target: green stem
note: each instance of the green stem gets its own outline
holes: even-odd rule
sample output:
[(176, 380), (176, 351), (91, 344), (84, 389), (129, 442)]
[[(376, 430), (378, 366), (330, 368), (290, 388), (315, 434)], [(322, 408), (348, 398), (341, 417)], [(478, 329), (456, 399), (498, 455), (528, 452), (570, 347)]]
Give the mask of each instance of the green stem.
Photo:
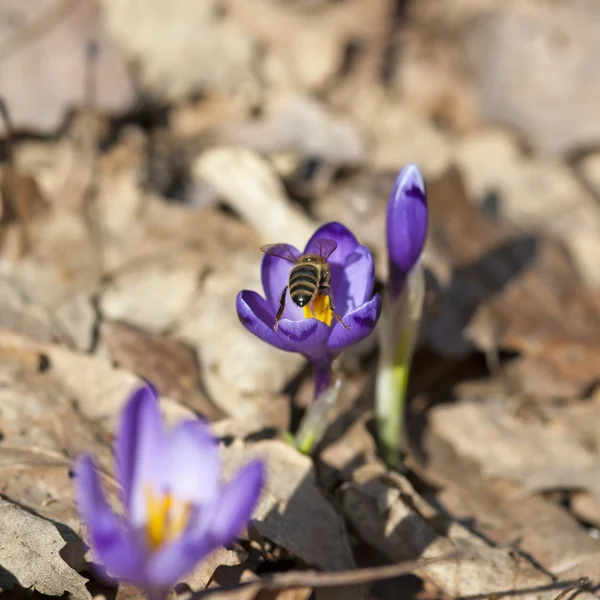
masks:
[(401, 338), (396, 359), (381, 369), (378, 374), (378, 399), (387, 398), (384, 407), (380, 406), (377, 412), (377, 422), (381, 447), (384, 460), (390, 467), (397, 467), (403, 443), (403, 433), (404, 414), (410, 367), (410, 350), (411, 346), (408, 332), (404, 332)]
[(376, 410), (378, 431), (383, 457), (389, 467), (396, 468), (399, 463), (400, 453), (404, 444), (404, 415), (411, 362), (421, 317), (424, 292), (424, 275), (420, 264), (407, 277), (406, 286), (399, 298), (392, 302), (389, 296), (378, 326), (380, 346), (380, 354), (376, 387)]
[(315, 385), (315, 397), (313, 403), (309, 406), (297, 432), (295, 442), (295, 447), (304, 454), (310, 454), (322, 438), (328, 426), (331, 415), (335, 407), (342, 382), (338, 380), (332, 384), (332, 371), (329, 364), (326, 368), (315, 367), (314, 371)]

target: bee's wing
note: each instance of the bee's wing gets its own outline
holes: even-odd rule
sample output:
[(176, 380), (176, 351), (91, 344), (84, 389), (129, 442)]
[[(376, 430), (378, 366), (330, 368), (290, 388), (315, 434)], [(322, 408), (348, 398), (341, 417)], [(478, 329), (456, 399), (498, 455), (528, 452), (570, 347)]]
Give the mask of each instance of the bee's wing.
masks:
[(334, 252), (337, 247), (337, 243), (335, 241), (328, 239), (318, 239), (315, 244), (315, 248), (316, 252), (320, 257), (323, 261), (327, 261), (330, 255)]
[(261, 246), (261, 251), (267, 254), (281, 258), (295, 264), (297, 262), (297, 258), (294, 253), (293, 247), (288, 244), (282, 243), (276, 243)]

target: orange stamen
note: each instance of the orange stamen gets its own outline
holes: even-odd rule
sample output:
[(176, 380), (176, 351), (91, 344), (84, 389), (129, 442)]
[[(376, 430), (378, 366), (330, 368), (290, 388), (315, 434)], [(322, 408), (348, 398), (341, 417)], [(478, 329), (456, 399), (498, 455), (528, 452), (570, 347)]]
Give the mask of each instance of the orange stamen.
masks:
[(332, 322), (333, 314), (330, 307), (329, 296), (324, 294), (317, 294), (309, 305), (303, 307), (304, 315), (305, 318), (315, 318), (325, 323), (330, 326)]

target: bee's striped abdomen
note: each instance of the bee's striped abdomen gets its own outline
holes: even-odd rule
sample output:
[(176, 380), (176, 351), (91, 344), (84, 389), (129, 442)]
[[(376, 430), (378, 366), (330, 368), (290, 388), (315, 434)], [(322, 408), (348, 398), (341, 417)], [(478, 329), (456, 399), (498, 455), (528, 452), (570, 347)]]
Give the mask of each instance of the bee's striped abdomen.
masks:
[(302, 308), (310, 302), (317, 291), (319, 280), (319, 270), (315, 265), (309, 264), (304, 264), (300, 263), (291, 269), (289, 281), (289, 289), (290, 295), (294, 303)]

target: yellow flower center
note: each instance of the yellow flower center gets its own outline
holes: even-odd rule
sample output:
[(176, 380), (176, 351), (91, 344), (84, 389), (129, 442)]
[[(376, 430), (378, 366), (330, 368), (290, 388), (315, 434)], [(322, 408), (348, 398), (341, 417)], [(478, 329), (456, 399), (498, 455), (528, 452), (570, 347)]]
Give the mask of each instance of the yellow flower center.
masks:
[(149, 545), (154, 550), (166, 543), (180, 537), (186, 527), (190, 513), (191, 507), (189, 503), (175, 499), (169, 492), (163, 496), (155, 494), (149, 485), (146, 490), (147, 511), (148, 517), (146, 528), (146, 534)]
[(330, 326), (332, 322), (333, 314), (330, 307), (329, 296), (324, 294), (317, 294), (309, 305), (303, 306), (304, 316), (306, 318), (315, 318), (325, 323)]

